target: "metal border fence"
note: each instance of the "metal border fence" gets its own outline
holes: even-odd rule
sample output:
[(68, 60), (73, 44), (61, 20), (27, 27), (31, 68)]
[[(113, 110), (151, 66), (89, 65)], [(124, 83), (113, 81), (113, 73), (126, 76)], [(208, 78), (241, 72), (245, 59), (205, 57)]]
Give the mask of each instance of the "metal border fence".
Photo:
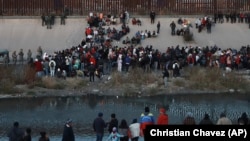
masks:
[(105, 14), (107, 13), (118, 14), (124, 10), (128, 11), (132, 14), (144, 15), (148, 14), (152, 9), (159, 15), (184, 15), (207, 14), (212, 14), (216, 12), (250, 12), (250, 0), (0, 0), (0, 15), (5, 16), (34, 16), (41, 15), (44, 13), (53, 13), (60, 14), (65, 8), (69, 8), (70, 15), (86, 15), (90, 12), (101, 12)]

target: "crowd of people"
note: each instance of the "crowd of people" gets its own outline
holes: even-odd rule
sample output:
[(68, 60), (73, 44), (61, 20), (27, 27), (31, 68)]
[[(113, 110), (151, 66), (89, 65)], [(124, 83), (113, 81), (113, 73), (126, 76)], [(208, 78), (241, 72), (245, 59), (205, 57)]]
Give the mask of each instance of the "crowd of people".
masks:
[[(167, 113), (165, 108), (160, 108), (157, 116), (150, 112), (150, 108), (146, 106), (144, 110), (139, 117), (139, 119), (135, 118), (130, 122), (125, 119), (121, 118), (121, 120), (118, 119), (115, 113), (112, 113), (110, 116), (111, 119), (107, 122), (103, 119), (104, 114), (101, 112), (99, 112), (97, 117), (93, 120), (92, 127), (96, 136), (96, 141), (102, 141), (105, 136), (107, 141), (137, 141), (145, 136), (145, 130), (148, 125), (171, 125), (169, 122), (169, 117)], [(225, 112), (222, 112), (216, 122), (210, 119), (210, 115), (206, 113), (203, 118), (199, 121), (196, 120), (191, 112), (188, 112), (184, 118), (180, 125), (248, 125), (250, 124), (248, 116), (246, 112), (243, 112), (239, 117), (235, 123), (229, 118), (227, 116)], [(31, 141), (32, 137), (31, 133), (32, 129), (28, 127), (25, 131), (19, 127), (19, 122), (14, 122), (13, 126), (8, 133), (9, 141)], [(72, 119), (68, 119), (64, 125), (63, 130), (62, 137), (62, 141), (75, 141), (75, 135), (73, 127), (73, 123)], [(38, 141), (49, 141), (49, 137), (44, 130), (40, 132), (41, 136)]]
[[(49, 54), (42, 50), (41, 45), (38, 49), (35, 59), (32, 59), (32, 53), (29, 49), (27, 56), (28, 63), (35, 67), (38, 76), (46, 76), (66, 78), (79, 75), (88, 77), (91, 75), (90, 81), (94, 81), (94, 77), (98, 76), (100, 79), (103, 74), (110, 74), (115, 68), (119, 72), (127, 72), (131, 69), (138, 67), (143, 69), (145, 73), (162, 71), (170, 73), (170, 77), (177, 77), (181, 76), (180, 71), (183, 67), (201, 66), (202, 67), (214, 67), (229, 70), (250, 69), (250, 45), (242, 46), (240, 50), (237, 50), (233, 48), (222, 49), (216, 45), (212, 46), (181, 46), (179, 45), (166, 47), (166, 51), (162, 52), (150, 45), (142, 47), (140, 44), (143, 40), (151, 37), (158, 36), (160, 31), (160, 22), (157, 23), (157, 30), (152, 33), (148, 30), (135, 32), (134, 37), (128, 37), (127, 34), (131, 32), (128, 22), (128, 12), (124, 11), (121, 15), (120, 29), (118, 26), (112, 28), (105, 23), (104, 16), (92, 14), (87, 21), (89, 23), (85, 31), (86, 36), (78, 46), (73, 46), (66, 49)], [(19, 52), (20, 53), (12, 52), (12, 59), (15, 65), (18, 59), (22, 64), (24, 60), (24, 54), (21, 48)], [(184, 19), (179, 19), (176, 23), (190, 26), (190, 22)], [(172, 34), (174, 34), (176, 26), (174, 20), (170, 25)], [(155, 13), (153, 13), (154, 17), (150, 16), (152, 25), (153, 23), (154, 25)], [(122, 42), (122, 46), (115, 43), (119, 42), (122, 38), (126, 38), (120, 42)], [(169, 75), (165, 73), (165, 77)], [(108, 14), (107, 18), (111, 16)]]

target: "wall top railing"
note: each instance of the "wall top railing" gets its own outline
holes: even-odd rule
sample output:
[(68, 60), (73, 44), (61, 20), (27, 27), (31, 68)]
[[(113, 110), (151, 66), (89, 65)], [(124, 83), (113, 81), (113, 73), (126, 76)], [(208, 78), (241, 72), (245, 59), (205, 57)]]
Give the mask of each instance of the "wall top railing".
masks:
[(7, 16), (16, 16), (14, 15), (23, 16), (33, 16), (45, 14), (50, 13), (54, 13), (57, 15), (61, 14), (65, 9), (69, 10), (70, 15), (86, 15), (90, 12), (95, 12), (110, 13), (120, 15), (118, 14), (125, 10), (129, 11), (129, 13), (139, 15), (147, 15), (152, 9), (159, 15), (180, 15), (207, 14), (211, 14), (215, 13), (219, 11), (224, 12), (243, 12), (250, 11), (250, 0), (38, 0), (0, 0), (0, 15)]

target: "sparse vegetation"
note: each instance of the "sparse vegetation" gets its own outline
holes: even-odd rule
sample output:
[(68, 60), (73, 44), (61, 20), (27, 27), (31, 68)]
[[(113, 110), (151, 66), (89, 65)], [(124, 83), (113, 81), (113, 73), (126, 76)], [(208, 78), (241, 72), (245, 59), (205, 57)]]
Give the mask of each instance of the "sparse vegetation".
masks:
[(89, 85), (88, 79), (83, 79), (80, 77), (61, 79), (55, 77), (53, 78), (49, 77), (37, 78), (35, 77), (35, 73), (33, 69), (24, 66), (18, 71), (13, 67), (5, 67), (1, 66), (0, 71), (3, 73), (0, 77), (1, 86), (0, 84), (0, 92), (3, 94), (11, 94), (20, 93), (24, 92), (19, 87), (25, 86), (29, 89), (34, 89), (34, 91), (27, 90), (26, 93), (28, 95), (35, 95), (42, 92), (40, 89), (37, 93), (34, 88), (43, 88), (42, 91), (47, 92), (45, 89), (62, 90), (69, 90), (74, 89), (85, 90), (88, 88), (94, 88), (106, 90), (110, 89), (119, 90), (119, 93), (124, 96), (154, 95), (164, 91), (166, 93), (169, 87), (173, 87), (175, 91), (181, 90), (208, 91), (212, 90), (221, 91), (228, 91), (229, 89), (240, 90), (247, 93), (250, 89), (248, 87), (249, 82), (244, 76), (234, 72), (229, 72), (227, 73), (221, 69), (196, 67), (190, 68), (183, 68), (183, 73), (182, 77), (178, 78), (170, 78), (168, 87), (166, 88), (165, 89), (161, 73), (146, 73), (140, 68), (132, 69), (127, 73), (112, 72), (111, 79), (107, 80), (105, 79), (99, 82), (94, 85)]

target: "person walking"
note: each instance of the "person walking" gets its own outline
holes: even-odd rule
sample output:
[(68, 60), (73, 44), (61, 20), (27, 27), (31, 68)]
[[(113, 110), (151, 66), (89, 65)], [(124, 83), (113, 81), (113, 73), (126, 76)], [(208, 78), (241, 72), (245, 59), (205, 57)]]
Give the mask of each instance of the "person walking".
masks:
[(103, 113), (99, 112), (101, 113), (98, 113), (98, 117), (94, 119), (93, 124), (93, 128), (96, 134), (96, 141), (102, 141), (103, 139), (104, 134), (104, 130), (107, 126), (107, 125), (103, 119)]
[(66, 124), (64, 126), (63, 132), (62, 141), (75, 141), (75, 137), (73, 129), (73, 123), (72, 119), (68, 119), (66, 122)]
[(14, 122), (13, 126), (7, 134), (7, 135), (9, 139), (9, 141), (20, 141), (22, 138), (23, 140), (23, 138), (25, 134), (24, 130), (22, 130), (19, 126), (19, 122), (15, 121), (17, 122)]

